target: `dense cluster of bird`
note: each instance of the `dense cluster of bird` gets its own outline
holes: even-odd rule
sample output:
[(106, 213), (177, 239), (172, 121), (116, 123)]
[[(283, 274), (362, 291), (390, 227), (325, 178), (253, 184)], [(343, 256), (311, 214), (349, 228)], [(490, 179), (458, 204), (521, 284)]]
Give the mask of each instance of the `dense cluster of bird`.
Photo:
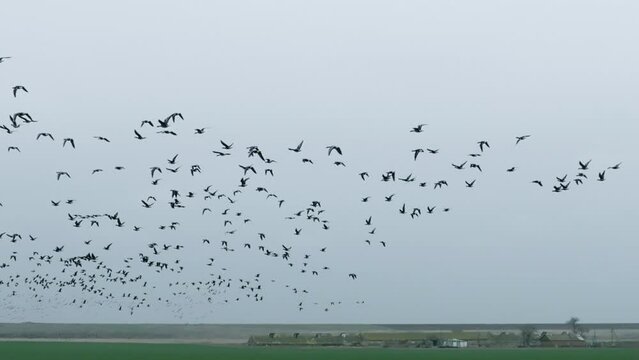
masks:
[[(263, 301), (268, 287), (282, 287), (295, 297), (295, 308), (300, 311), (312, 306), (324, 312), (343, 303), (340, 298), (324, 302), (311, 300), (313, 279), (335, 271), (322, 260), (331, 248), (319, 239), (300, 240), (310, 231), (331, 233), (330, 209), (323, 206), (322, 199), (311, 199), (306, 206), (297, 207), (283, 194), (268, 190), (269, 179), (277, 178), (280, 162), (289, 161), (304, 166), (334, 166), (346, 169), (343, 175), (364, 183), (376, 181), (392, 184), (398, 182), (435, 191), (458, 185), (463, 188), (477, 188), (477, 177), (484, 173), (480, 159), (492, 149), (487, 140), (478, 140), (469, 156), (449, 165), (468, 179), (419, 179), (411, 173), (401, 174), (393, 169), (376, 174), (364, 169), (348, 172), (347, 154), (341, 145), (331, 144), (324, 147), (321, 163), (316, 149), (307, 150), (303, 140), (287, 148), (291, 157), (275, 160), (255, 144), (239, 150), (234, 141), (217, 140), (217, 146), (211, 150), (212, 159), (224, 158), (237, 159), (245, 149), (246, 159), (232, 165), (238, 180), (232, 189), (218, 189), (212, 182), (214, 170), (218, 164), (192, 164), (176, 150), (168, 157), (154, 158), (147, 170), (146, 186), (149, 192), (136, 199), (126, 197), (120, 200), (151, 212), (162, 206), (171, 217), (149, 227), (148, 221), (116, 211), (108, 213), (98, 210), (80, 214), (73, 208), (80, 199), (48, 199), (44, 205), (52, 207), (70, 229), (88, 229), (92, 231), (111, 231), (117, 228), (122, 229), (117, 238), (102, 242), (86, 238), (80, 243), (54, 243), (59, 238), (44, 234), (29, 234), (12, 231), (11, 224), (0, 221), (0, 292), (5, 302), (14, 297), (31, 298), (38, 302), (58, 302), (65, 306), (108, 306), (133, 314), (136, 310), (162, 304), (171, 307), (178, 316), (190, 305), (200, 302), (220, 304), (244, 300)], [(18, 156), (30, 143), (11, 144), (12, 135), (24, 131), (34, 131), (33, 141), (58, 143), (60, 147), (72, 151), (91, 141), (114, 146), (106, 136), (76, 139), (38, 130), (43, 122), (26, 112), (9, 113), (9, 122), (0, 124), (8, 156)], [(267, 280), (263, 272), (237, 276), (241, 271), (218, 265), (224, 258), (240, 252), (251, 253), (280, 264), (285, 271), (295, 273), (303, 279), (298, 286), (282, 278)], [(142, 120), (137, 128), (127, 130), (126, 139), (143, 142), (154, 136), (201, 136), (209, 127), (196, 128), (183, 135), (189, 120), (178, 111), (155, 121)], [(393, 209), (393, 214), (415, 220), (422, 216), (451, 212), (450, 208), (439, 204), (415, 205), (419, 201), (389, 192), (381, 195), (357, 194), (351, 200), (363, 203), (377, 202)], [(608, 171), (621, 169), (621, 163), (601, 168), (594, 173), (590, 172), (591, 160), (578, 160), (572, 174), (558, 175), (548, 191), (558, 193), (568, 191), (593, 179), (599, 182), (607, 181)], [(270, 237), (265, 230), (252, 230), (253, 218), (248, 215), (255, 205), (249, 201), (258, 201), (271, 209), (291, 237)], [(180, 209), (191, 209), (208, 224), (215, 222), (221, 231), (200, 239), (184, 239), (181, 233)], [(385, 248), (392, 245), (394, 238), (378, 238), (374, 214), (367, 214), (354, 226), (361, 227), (362, 238), (356, 240), (359, 246)], [(405, 156), (415, 162), (426, 156), (438, 156), (440, 148), (425, 148), (406, 149)], [(70, 170), (62, 167), (44, 181), (73, 182), (77, 175)], [(188, 247), (206, 255), (206, 261), (198, 263), (184, 257), (183, 250)], [(404, 131), (415, 137), (426, 131), (428, 124), (419, 124)], [(10, 91), (13, 98), (28, 95), (28, 88), (16, 84)], [(334, 276), (350, 281), (358, 279), (358, 271), (348, 270)], [(547, 188), (546, 180), (533, 178), (524, 186)], [(133, 235), (148, 241), (136, 248), (125, 240)], [(531, 134), (512, 138), (514, 147), (529, 141)], [(84, 170), (92, 177), (97, 177), (108, 168), (100, 167)], [(175, 178), (179, 173), (192, 177), (189, 188)], [(172, 242), (160, 242), (158, 232), (167, 233)], [(116, 165), (114, 171), (130, 172), (128, 166)], [(512, 166), (501, 171), (512, 174), (519, 168)], [(126, 256), (108, 256), (115, 249)], [(32, 250), (20, 245), (23, 241), (32, 244)], [(11, 205), (0, 200), (0, 206), (6, 209)], [(11, 57), (0, 57), (1, 64)], [(56, 296), (68, 292), (70, 297)]]

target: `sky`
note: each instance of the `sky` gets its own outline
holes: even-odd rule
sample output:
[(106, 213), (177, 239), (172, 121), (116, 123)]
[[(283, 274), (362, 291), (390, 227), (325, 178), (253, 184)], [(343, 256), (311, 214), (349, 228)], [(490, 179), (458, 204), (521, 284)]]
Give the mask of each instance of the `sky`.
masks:
[[(638, 3), (630, 1), (226, 1), (113, 1), (101, 4), (78, 1), (16, 1), (4, 4), (0, 20), (0, 56), (12, 56), (0, 64), (0, 124), (9, 125), (9, 115), (25, 110), (39, 122), (20, 126), (12, 135), (0, 130), (2, 185), (0, 192), (0, 232), (24, 234), (21, 241), (0, 240), (0, 269), (1, 321), (216, 323), (489, 323), (562, 322), (575, 315), (585, 322), (639, 322), (636, 224), (639, 219), (635, 138), (639, 130)], [(69, 287), (31, 290), (24, 280), (40, 275), (55, 282), (70, 276), (58, 259), (83, 255), (92, 250), (114, 273), (128, 256), (131, 275), (141, 274), (149, 286), (98, 282), (115, 297), (107, 299)], [(151, 242), (185, 246), (182, 250), (161, 251), (157, 261), (181, 261), (183, 272), (149, 270), (139, 259)], [(127, 223), (120, 229), (104, 219), (99, 229), (85, 224), (75, 229), (66, 215), (116, 213)], [(555, 177), (576, 178), (578, 162), (592, 160), (584, 184), (554, 194)], [(329, 230), (303, 218), (285, 219), (314, 201), (320, 201)], [(157, 128), (139, 127), (142, 120), (156, 121), (178, 111), (185, 117), (170, 126), (179, 136), (156, 134)], [(232, 287), (211, 295), (188, 284), (217, 278), (232, 279)], [(293, 266), (255, 250), (261, 244), (282, 254), (282, 245), (292, 246)], [(262, 302), (245, 298), (239, 278), (261, 284)], [(147, 296), (149, 307), (120, 312), (134, 302), (119, 297), (130, 292)], [(231, 196), (244, 172), (238, 165), (254, 165), (257, 171), (237, 196)], [(381, 174), (391, 170), (418, 178), (415, 182), (381, 182)], [(170, 209), (170, 189), (180, 189), (185, 209)], [(256, 145), (274, 164), (246, 156), (246, 147)], [(206, 185), (237, 200), (204, 199)], [(28, 260), (33, 251), (55, 256), (51, 265)], [(216, 157), (221, 140), (234, 145), (230, 156)], [(254, 188), (263, 187), (285, 201), (283, 208)], [(414, 219), (397, 211), (403, 205), (424, 211)], [(180, 173), (169, 174), (167, 160), (177, 154)], [(159, 185), (151, 185), (152, 166), (163, 168)], [(311, 269), (320, 271), (319, 277), (299, 272), (305, 259)], [(480, 139), (488, 141), (491, 147), (474, 159)], [(140, 207), (148, 195), (159, 199), (150, 210)], [(440, 149), (437, 154), (412, 155), (415, 148)], [(174, 221), (181, 222), (175, 232), (157, 229)], [(75, 138), (76, 150), (61, 146), (65, 137)], [(53, 207), (49, 201), (75, 199), (74, 204)], [(344, 155), (326, 154), (329, 145), (339, 145)], [(71, 179), (56, 180), (56, 171), (69, 171)], [(53, 134), (55, 141), (35, 138), (41, 131)], [(24, 85), (29, 92), (12, 95), (14, 85)], [(192, 177), (187, 170), (197, 163), (203, 171)], [(106, 274), (87, 262), (87, 274)], [(450, 186), (435, 190), (433, 184), (445, 179)], [(428, 124), (420, 134), (409, 131), (421, 123)], [(219, 244), (225, 239), (235, 251), (224, 251)], [(288, 151), (304, 139), (301, 153)], [(606, 182), (596, 182), (598, 172), (605, 170)], [(469, 161), (461, 172), (450, 165)], [(372, 176), (364, 181), (357, 175), (365, 170)], [(515, 136), (531, 136), (515, 146)], [(134, 140), (134, 128), (147, 139)], [(10, 146), (20, 147), (20, 152), (3, 150)], [(606, 168), (622, 161), (619, 170)], [(270, 167), (276, 176), (262, 175)], [(109, 137), (109, 144), (92, 137)], [(472, 189), (463, 182), (477, 180)], [(194, 128), (207, 128), (196, 136)]]

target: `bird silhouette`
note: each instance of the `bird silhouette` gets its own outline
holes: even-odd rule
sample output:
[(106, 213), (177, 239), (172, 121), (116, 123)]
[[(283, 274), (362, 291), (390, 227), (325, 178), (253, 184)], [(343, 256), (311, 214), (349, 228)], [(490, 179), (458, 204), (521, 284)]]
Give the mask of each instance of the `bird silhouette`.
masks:
[(18, 91), (22, 90), (23, 91), (26, 93), (28, 93), (28, 90), (23, 86), (19, 85), (12, 87), (13, 93), (14, 98), (18, 96), (17, 95)]
[(75, 149), (75, 142), (73, 138), (64, 138), (63, 141), (63, 148), (68, 142), (71, 146), (71, 147)]
[(519, 144), (522, 141), (530, 137), (532, 135), (525, 135), (521, 136), (516, 136), (516, 141), (515, 145)]
[(588, 167), (590, 163), (593, 160), (590, 160), (584, 163), (580, 161), (579, 162), (579, 170), (588, 170)]
[(415, 133), (419, 133), (423, 132), (423, 127), (429, 125), (427, 124), (418, 124), (418, 125), (414, 127), (409, 131)]
[(288, 150), (298, 153), (301, 151), (302, 146), (304, 142), (303, 140), (294, 148), (288, 148)]

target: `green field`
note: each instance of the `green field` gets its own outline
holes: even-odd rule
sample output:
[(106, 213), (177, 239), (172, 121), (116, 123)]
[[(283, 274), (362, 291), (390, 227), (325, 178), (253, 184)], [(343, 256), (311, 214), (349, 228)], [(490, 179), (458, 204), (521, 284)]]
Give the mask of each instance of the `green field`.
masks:
[(506, 349), (502, 350), (474, 349), (459, 350), (451, 349), (384, 349), (362, 348), (260, 348), (240, 346), (221, 346), (182, 344), (142, 344), (96, 343), (44, 342), (1, 342), (0, 347), (0, 360), (38, 360), (42, 359), (53, 360), (83, 359), (100, 360), (177, 360), (221, 359), (225, 360), (262, 359), (285, 360), (290, 359), (321, 360), (359, 359), (364, 360), (387, 359), (472, 360), (527, 360), (552, 359), (597, 360), (601, 359), (612, 360), (639, 360), (639, 349)]

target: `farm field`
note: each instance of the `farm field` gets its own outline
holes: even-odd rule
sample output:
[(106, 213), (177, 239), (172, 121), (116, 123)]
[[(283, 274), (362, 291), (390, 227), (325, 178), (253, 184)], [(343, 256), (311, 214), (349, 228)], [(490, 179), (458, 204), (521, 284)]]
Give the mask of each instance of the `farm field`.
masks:
[(41, 359), (56, 360), (60, 359), (123, 360), (143, 360), (147, 359), (160, 360), (186, 359), (190, 360), (209, 359), (226, 359), (230, 360), (267, 359), (279, 360), (296, 359), (321, 360), (360, 359), (364, 360), (387, 359), (470, 360), (573, 360), (593, 360), (598, 359), (621, 360), (639, 360), (639, 349), (467, 349), (463, 350), (447, 349), (388, 349), (366, 348), (261, 348), (241, 346), (220, 346), (189, 344), (134, 344), (112, 343), (32, 342), (1, 342), (0, 347), (0, 358), (4, 360), (30, 360)]

